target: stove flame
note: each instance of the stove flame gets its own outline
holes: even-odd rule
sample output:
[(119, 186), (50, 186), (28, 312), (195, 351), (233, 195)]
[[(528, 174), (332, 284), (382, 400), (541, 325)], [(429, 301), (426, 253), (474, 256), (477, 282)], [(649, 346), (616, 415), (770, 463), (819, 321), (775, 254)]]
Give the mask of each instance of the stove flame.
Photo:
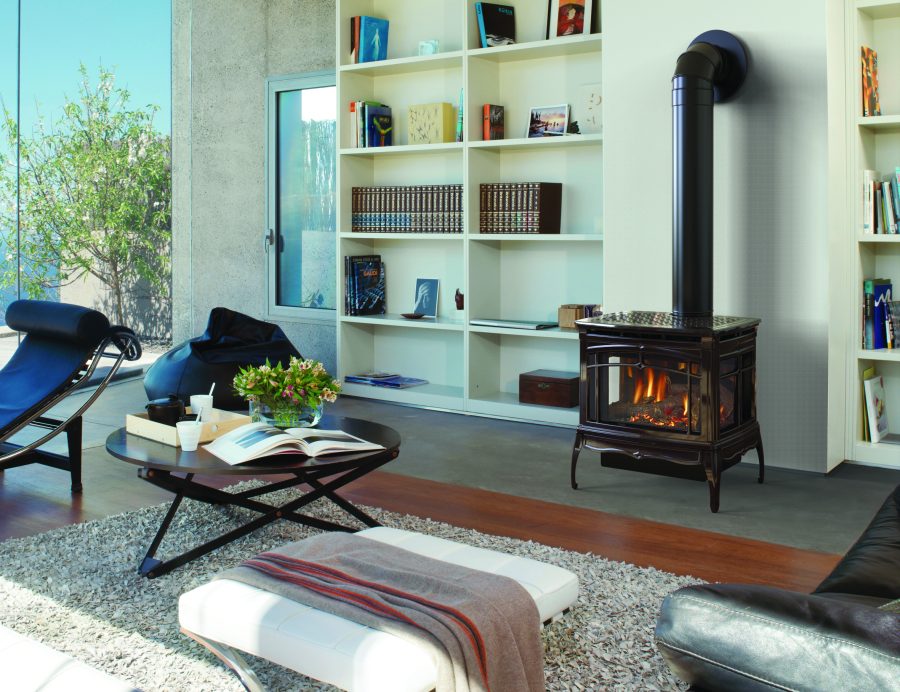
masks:
[(661, 402), (667, 398), (670, 381), (668, 376), (663, 373), (658, 373), (652, 368), (646, 368), (643, 375), (639, 373), (633, 376), (634, 385), (634, 389), (632, 397), (632, 404), (638, 404), (646, 401), (657, 402)]

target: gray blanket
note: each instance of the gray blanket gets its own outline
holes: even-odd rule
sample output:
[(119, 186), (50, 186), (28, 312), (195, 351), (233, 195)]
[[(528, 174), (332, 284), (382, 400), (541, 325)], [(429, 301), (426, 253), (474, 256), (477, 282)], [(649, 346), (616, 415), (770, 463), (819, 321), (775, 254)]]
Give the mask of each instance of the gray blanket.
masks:
[(438, 669), (437, 692), (492, 691), (496, 692), (545, 690), (539, 616), (535, 603), (525, 589), (513, 579), (447, 563), (352, 534), (328, 533), (302, 540), (262, 554), (217, 577), (243, 582), (340, 617), (420, 643), (433, 653)]

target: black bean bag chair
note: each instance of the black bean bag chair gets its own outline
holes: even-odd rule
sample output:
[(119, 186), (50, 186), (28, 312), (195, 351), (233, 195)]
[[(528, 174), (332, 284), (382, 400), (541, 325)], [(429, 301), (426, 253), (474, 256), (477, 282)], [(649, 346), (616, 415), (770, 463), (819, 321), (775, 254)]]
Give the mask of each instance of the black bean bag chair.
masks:
[(171, 392), (187, 403), (191, 394), (206, 394), (215, 382), (213, 403), (216, 408), (229, 410), (246, 409), (247, 403), (233, 392), (232, 382), (239, 369), (248, 365), (262, 365), (267, 358), (272, 365), (279, 361), (287, 366), (290, 356), (303, 357), (288, 339), (280, 327), (222, 307), (211, 310), (206, 330), (203, 335), (186, 341), (167, 352), (148, 369), (143, 382), (148, 399), (164, 398)]

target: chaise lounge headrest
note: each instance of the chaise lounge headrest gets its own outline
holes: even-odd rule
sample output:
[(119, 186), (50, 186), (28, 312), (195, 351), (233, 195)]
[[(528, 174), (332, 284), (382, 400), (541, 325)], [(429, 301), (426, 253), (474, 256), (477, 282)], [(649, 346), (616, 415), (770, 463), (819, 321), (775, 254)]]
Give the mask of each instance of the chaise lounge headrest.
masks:
[(110, 325), (107, 317), (97, 310), (71, 304), (36, 300), (17, 300), (8, 307), (6, 314), (6, 323), (11, 329), (32, 335), (55, 340), (73, 342), (86, 345), (94, 345), (107, 335)]

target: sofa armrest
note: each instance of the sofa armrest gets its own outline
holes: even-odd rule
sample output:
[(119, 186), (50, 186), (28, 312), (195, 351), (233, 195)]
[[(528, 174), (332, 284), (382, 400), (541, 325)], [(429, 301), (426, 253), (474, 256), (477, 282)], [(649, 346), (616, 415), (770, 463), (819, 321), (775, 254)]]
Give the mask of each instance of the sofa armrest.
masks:
[(830, 689), (853, 690), (900, 690), (900, 615), (869, 606), (760, 586), (718, 584), (686, 587), (671, 594), (664, 601), (656, 630), (657, 647), (675, 674), (701, 690), (817, 690)]

